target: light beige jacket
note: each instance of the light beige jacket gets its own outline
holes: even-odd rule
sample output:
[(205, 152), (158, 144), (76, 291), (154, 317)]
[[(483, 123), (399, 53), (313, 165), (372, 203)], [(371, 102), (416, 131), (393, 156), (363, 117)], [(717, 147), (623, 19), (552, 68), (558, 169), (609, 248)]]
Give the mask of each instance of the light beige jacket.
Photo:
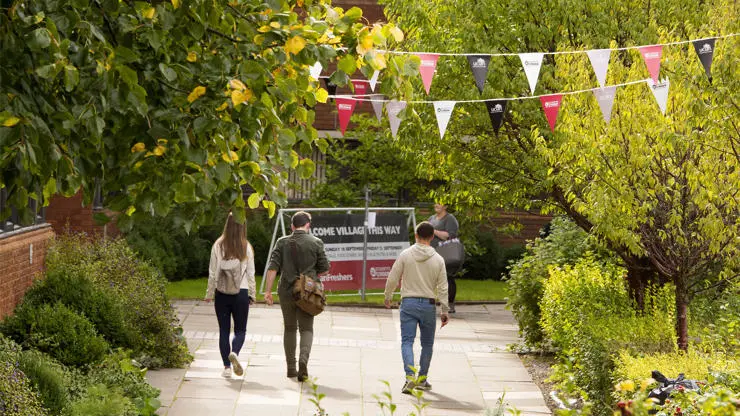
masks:
[(441, 303), (441, 313), (447, 313), (449, 309), (448, 302), (448, 286), (445, 266), (443, 258), (430, 246), (417, 243), (402, 251), (398, 258), (394, 263), (388, 277), (385, 289), (385, 299), (390, 300), (401, 279), (401, 298), (412, 297), (435, 298)]
[[(252, 300), (256, 300), (256, 287), (255, 276), (254, 253), (252, 246), (248, 242), (247, 247), (247, 256), (246, 260), (242, 262), (242, 273), (245, 273), (240, 286), (241, 289), (247, 289), (249, 296)], [(222, 257), (222, 252), (220, 245), (222, 238), (220, 237), (214, 244), (211, 251), (211, 256), (209, 266), (209, 276), (207, 290), (205, 299), (213, 299), (217, 281), (218, 267), (220, 262), (224, 261)]]

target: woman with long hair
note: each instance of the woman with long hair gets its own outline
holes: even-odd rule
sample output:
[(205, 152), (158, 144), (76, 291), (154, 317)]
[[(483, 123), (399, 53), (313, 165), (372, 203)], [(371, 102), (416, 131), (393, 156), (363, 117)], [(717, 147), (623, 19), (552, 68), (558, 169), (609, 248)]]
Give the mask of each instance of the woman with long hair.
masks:
[[(256, 292), (254, 257), (254, 251), (247, 239), (246, 224), (238, 224), (230, 212), (221, 235), (212, 246), (209, 268), (209, 278), (205, 301), (209, 302), (215, 298), (214, 305), (219, 327), (219, 347), (224, 365), (222, 376), (227, 378), (231, 377), (232, 371), (238, 376), (243, 375), (243, 368), (237, 358), (245, 340), (249, 306), (255, 300)], [(224, 287), (218, 282), (225, 277), (224, 270), (235, 270), (234, 276), (242, 279), (238, 285), (238, 293), (234, 294), (222, 293), (219, 288)], [(233, 342), (229, 343), (232, 317), (234, 322), (234, 335)]]

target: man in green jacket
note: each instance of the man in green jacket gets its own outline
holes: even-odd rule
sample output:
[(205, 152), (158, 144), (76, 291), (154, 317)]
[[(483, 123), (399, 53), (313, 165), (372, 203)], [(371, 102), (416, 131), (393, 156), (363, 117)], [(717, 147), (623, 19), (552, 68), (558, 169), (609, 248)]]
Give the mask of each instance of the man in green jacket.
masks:
[[(313, 335), (313, 323), (314, 317), (296, 306), (292, 296), (293, 285), (301, 273), (308, 276), (315, 278), (329, 270), (330, 266), (324, 250), (324, 245), (322, 241), (309, 233), (311, 217), (307, 212), (299, 211), (292, 216), (291, 226), (292, 234), (281, 238), (277, 241), (271, 256), (266, 279), (264, 298), (268, 305), (273, 305), (272, 289), (273, 283), (279, 271), (280, 279), (278, 285), (278, 293), (284, 321), (284, 348), (286, 359), (288, 377), (297, 377), (298, 381), (304, 381), (308, 378), (307, 365), (312, 345)], [(298, 364), (298, 369), (296, 373), (296, 330), (300, 330), (300, 350)]]

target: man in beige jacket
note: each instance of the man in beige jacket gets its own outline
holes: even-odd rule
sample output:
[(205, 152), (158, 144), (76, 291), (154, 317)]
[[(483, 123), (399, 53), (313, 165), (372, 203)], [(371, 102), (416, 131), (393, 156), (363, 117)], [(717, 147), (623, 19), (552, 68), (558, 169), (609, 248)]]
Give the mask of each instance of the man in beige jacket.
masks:
[[(401, 351), (406, 379), (402, 392), (410, 395), (413, 389), (430, 390), (431, 386), (426, 379), (432, 357), (436, 320), (436, 299), (441, 303), (441, 328), (448, 323), (448, 285), (444, 260), (430, 244), (434, 237), (434, 227), (426, 220), (417, 226), (415, 234), (416, 244), (404, 250), (394, 264), (388, 277), (385, 290), (385, 306), (390, 309), (393, 292), (402, 278), (400, 314), (400, 322), (402, 341)], [(416, 335), (417, 325), (420, 330), (420, 338), (422, 347), (418, 375), (421, 381), (417, 384), (414, 380), (414, 359), (413, 346)]]

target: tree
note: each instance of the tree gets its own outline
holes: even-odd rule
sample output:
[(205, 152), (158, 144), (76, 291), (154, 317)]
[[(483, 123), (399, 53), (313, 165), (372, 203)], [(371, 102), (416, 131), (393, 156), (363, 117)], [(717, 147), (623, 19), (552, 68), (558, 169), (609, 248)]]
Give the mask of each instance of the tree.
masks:
[[(401, 134), (408, 149), (421, 155), (420, 173), (447, 181), (441, 192), (449, 201), (485, 212), (495, 207), (518, 207), (562, 210), (584, 229), (597, 235), (623, 259), (629, 271), (627, 280), (638, 303), (647, 284), (670, 281), (676, 284), (678, 346), (687, 347), (686, 308), (693, 294), (718, 282), (734, 278), (740, 231), (738, 197), (738, 116), (737, 37), (718, 41), (713, 68), (714, 82), (709, 83), (691, 45), (665, 47), (662, 72), (671, 80), (669, 109), (663, 118), (648, 89), (642, 84), (619, 88), (611, 123), (606, 127), (593, 97), (587, 93), (565, 97), (554, 135), (546, 131), (539, 100), (515, 101), (507, 109), (505, 125), (498, 137), (493, 135), (482, 104), (458, 106), (444, 139), (438, 139), (434, 115), (416, 105), (406, 112)], [(407, 31), (407, 49), (452, 52), (522, 52), (576, 50), (643, 45), (738, 32), (738, 4), (725, 0), (697, 3), (685, 1), (629, 1), (582, 2), (524, 1), (478, 2), (473, 9), (460, 2), (385, 0), (387, 14)], [(536, 93), (578, 90), (596, 86), (588, 59), (583, 54), (547, 56)], [(472, 76), (464, 58), (440, 60), (430, 99), (460, 100), (476, 98)], [(530, 94), (518, 57), (492, 58), (484, 98), (523, 96)], [(647, 71), (637, 51), (612, 53), (607, 85), (647, 78)]]
[[(336, 61), (338, 69), (330, 77), (335, 84), (345, 85), (357, 69), (370, 76), (374, 70), (385, 69), (383, 81), (398, 86), (398, 65), (389, 65), (374, 48), (389, 46), (404, 36), (394, 25), (368, 27), (361, 23), (362, 11), (356, 7), (345, 12), (322, 0), (215, 1), (179, 0), (146, 2), (109, 0), (78, 1), (36, 0), (4, 1), (0, 16), (0, 145), (1, 188), (7, 190), (9, 205), (23, 209), (30, 198), (45, 204), (57, 193), (69, 196), (83, 188), (86, 203), (90, 202), (97, 186), (102, 190), (107, 208), (119, 212), (118, 226), (126, 230), (133, 222), (149, 216), (170, 216), (187, 230), (207, 221), (209, 214), (227, 206), (242, 220), (247, 207), (256, 208), (260, 202), (271, 212), (286, 199), (281, 189), (291, 168), (308, 178), (315, 168), (312, 160), (298, 156), (316, 147), (326, 151), (327, 143), (313, 127), (315, 103), (327, 101), (327, 94), (309, 74), (309, 67), (319, 61), (325, 68)], [(256, 191), (245, 205), (240, 188), (247, 184)]]

